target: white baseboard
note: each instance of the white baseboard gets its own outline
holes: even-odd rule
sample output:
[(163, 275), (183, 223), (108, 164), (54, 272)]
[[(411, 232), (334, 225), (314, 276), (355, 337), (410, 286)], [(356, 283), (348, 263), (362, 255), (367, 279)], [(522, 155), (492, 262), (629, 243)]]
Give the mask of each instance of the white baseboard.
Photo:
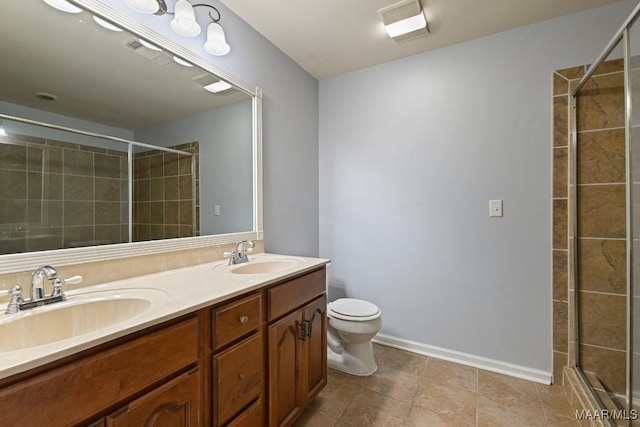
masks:
[(373, 340), (373, 342), (383, 345), (400, 349), (415, 353), (449, 361), (486, 370), (547, 385), (551, 384), (552, 373), (536, 369), (530, 368), (466, 353), (434, 346), (379, 333)]

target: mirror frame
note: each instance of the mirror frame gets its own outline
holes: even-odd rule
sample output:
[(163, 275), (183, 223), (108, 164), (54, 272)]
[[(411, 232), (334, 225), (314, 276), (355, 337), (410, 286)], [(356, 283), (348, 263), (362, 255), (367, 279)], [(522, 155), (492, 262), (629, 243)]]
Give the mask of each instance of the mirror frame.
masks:
[(167, 51), (227, 81), (242, 91), (252, 96), (253, 208), (253, 230), (244, 232), (127, 243), (88, 247), (0, 255), (0, 274), (5, 274), (36, 269), (40, 266), (49, 264), (57, 266), (70, 265), (176, 251), (214, 246), (248, 240), (263, 240), (262, 145), (262, 93), (261, 89), (248, 83), (193, 52), (138, 22), (131, 17), (114, 9), (96, 0), (70, 0), (80, 7), (113, 23), (135, 35), (146, 39)]

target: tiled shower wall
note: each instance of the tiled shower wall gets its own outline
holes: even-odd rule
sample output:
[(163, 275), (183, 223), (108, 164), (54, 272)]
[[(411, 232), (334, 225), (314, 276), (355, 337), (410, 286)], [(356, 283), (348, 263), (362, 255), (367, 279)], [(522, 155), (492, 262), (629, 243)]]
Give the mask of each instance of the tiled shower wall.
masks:
[[(199, 158), (199, 142), (192, 142), (169, 147), (174, 149), (191, 153), (195, 156), (195, 164), (196, 188), (195, 195), (192, 189), (192, 165), (190, 156), (153, 150), (134, 154), (134, 190), (133, 227), (134, 241), (150, 240), (181, 237), (188, 237), (200, 235), (199, 204), (199, 182), (198, 178)], [(194, 200), (195, 198), (196, 226), (194, 235), (193, 218)]]
[[(580, 337), (580, 365), (585, 372), (594, 372), (608, 391), (619, 394), (625, 393), (626, 347), (626, 277), (625, 182), (624, 81), (622, 59), (603, 63), (579, 93), (578, 102), (577, 214), (578, 218), (578, 290)], [(553, 166), (553, 244), (554, 382), (560, 383), (563, 366), (573, 366), (575, 362), (574, 316), (572, 271), (573, 265), (573, 227), (570, 222), (572, 188), (568, 176), (571, 172), (570, 150), (571, 110), (571, 92), (588, 67), (581, 66), (554, 72), (553, 77), (554, 111)]]
[(127, 152), (100, 148), (26, 136), (8, 135), (0, 146), (0, 199), (4, 202), (0, 207), (0, 254), (127, 242)]

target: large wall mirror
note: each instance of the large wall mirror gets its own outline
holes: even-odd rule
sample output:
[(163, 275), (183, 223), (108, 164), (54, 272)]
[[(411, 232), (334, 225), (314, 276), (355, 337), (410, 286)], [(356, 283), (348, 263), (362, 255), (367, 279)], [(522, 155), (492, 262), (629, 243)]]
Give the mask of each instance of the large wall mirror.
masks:
[[(46, 263), (66, 264), (226, 243), (248, 238), (261, 238), (261, 91), (97, 0), (77, 0), (72, 2), (85, 10), (69, 14), (52, 8), (42, 0), (25, 0), (8, 3), (0, 15), (1, 59), (0, 76), (0, 272), (18, 271)], [(104, 23), (117, 24), (111, 30)]]

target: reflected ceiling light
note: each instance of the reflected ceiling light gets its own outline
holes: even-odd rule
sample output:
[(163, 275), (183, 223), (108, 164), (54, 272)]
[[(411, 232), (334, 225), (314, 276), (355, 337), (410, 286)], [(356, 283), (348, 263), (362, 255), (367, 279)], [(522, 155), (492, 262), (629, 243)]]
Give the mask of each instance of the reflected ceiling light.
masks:
[(82, 9), (72, 4), (65, 0), (44, 0), (45, 3), (54, 8), (61, 11), (69, 13), (81, 13)]
[(221, 80), (220, 81), (208, 85), (203, 87), (208, 91), (214, 93), (218, 93), (229, 89), (233, 86), (225, 81)]
[(378, 10), (379, 15), (382, 19), (386, 31), (390, 38), (397, 42), (404, 41), (429, 34), (428, 25), (422, 8), (420, 4), (419, 0), (404, 0), (400, 2)]
[(177, 63), (183, 66), (189, 67), (193, 67), (193, 64), (190, 63), (176, 56), (173, 56), (173, 60)]
[(8, 136), (8, 135), (1, 121), (0, 122), (0, 137), (3, 137)]
[(117, 32), (121, 32), (124, 31), (120, 28), (112, 24), (105, 20), (94, 15), (93, 20), (102, 27), (108, 30)]
[(124, 0), (125, 4), (132, 9), (138, 12), (148, 14), (152, 14), (157, 13), (160, 9), (160, 2), (153, 0)]
[(230, 51), (230, 47), (226, 40), (223, 28), (220, 25), (221, 15), (218, 9), (211, 5), (203, 3), (192, 4), (187, 0), (177, 0), (174, 11), (170, 13), (164, 0), (123, 0), (125, 4), (132, 9), (141, 13), (160, 15), (173, 15), (173, 19), (170, 22), (171, 29), (177, 34), (184, 37), (197, 37), (202, 31), (200, 24), (197, 22), (194, 9), (196, 7), (207, 7), (215, 11), (217, 17), (213, 16), (211, 10), (208, 15), (212, 22), (208, 25), (207, 32), (207, 38), (203, 48), (209, 53), (218, 56), (227, 55)]
[(162, 49), (147, 41), (141, 38), (139, 38), (138, 41), (144, 46), (149, 49), (160, 52), (162, 51)]

